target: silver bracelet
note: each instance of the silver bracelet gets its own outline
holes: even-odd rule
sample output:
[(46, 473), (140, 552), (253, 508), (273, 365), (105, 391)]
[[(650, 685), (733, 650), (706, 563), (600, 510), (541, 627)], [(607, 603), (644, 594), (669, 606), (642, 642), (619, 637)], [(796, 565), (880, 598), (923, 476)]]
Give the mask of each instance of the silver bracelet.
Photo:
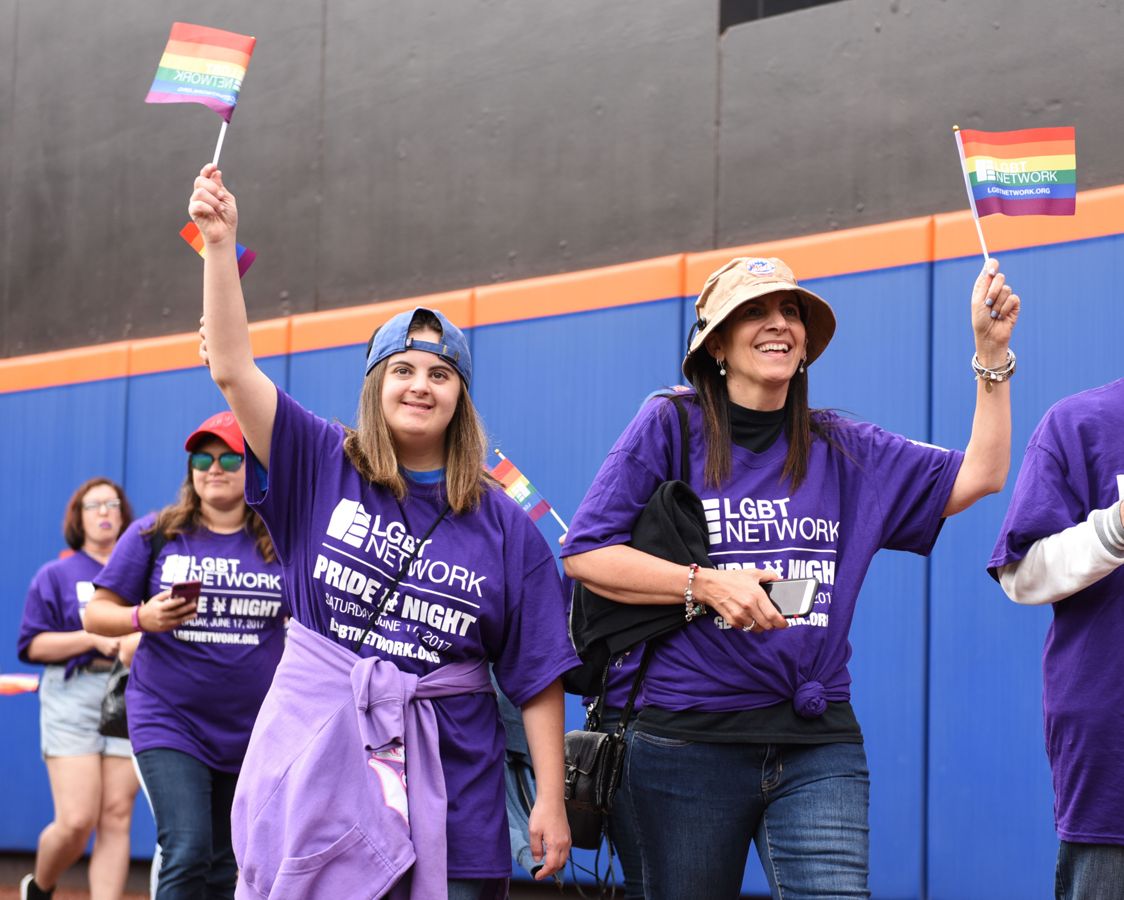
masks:
[(697, 572), (699, 568), (698, 564), (692, 563), (689, 567), (688, 583), (683, 593), (685, 604), (685, 620), (688, 622), (701, 615), (705, 614), (706, 610), (705, 606), (695, 601), (693, 590), (693, 583)]
[(1016, 357), (1013, 351), (1008, 347), (1006, 360), (1003, 365), (995, 368), (989, 368), (982, 365), (977, 354), (973, 354), (971, 365), (975, 376), (975, 380), (984, 382), (986, 391), (991, 392), (993, 383), (1002, 383), (1008, 381), (1016, 371)]

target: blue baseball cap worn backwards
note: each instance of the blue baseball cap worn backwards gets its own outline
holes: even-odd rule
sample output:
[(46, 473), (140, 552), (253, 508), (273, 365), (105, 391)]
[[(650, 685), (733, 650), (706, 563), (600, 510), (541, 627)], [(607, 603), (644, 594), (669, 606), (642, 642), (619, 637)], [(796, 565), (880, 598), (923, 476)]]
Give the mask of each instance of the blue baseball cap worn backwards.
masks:
[[(423, 307), (417, 307), (410, 311), (399, 313), (379, 328), (374, 336), (367, 358), (365, 374), (369, 374), (375, 365), (392, 355), (410, 350), (421, 350), (435, 354), (455, 368), (467, 386), (471, 383), (472, 365), (468, 342), (462, 331), (445, 317), (440, 311)], [(431, 313), (440, 322), (441, 342), (437, 343), (417, 339), (408, 333), (415, 316), (420, 312)]]

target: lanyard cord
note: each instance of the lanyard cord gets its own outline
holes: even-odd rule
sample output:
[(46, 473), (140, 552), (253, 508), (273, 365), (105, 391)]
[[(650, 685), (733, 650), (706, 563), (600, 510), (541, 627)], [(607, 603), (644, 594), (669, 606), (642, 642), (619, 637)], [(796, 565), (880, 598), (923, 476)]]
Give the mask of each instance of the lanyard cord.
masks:
[[(354, 652), (358, 654), (377, 620), (381, 616), (392, 593), (407, 573), (410, 566), (426, 542), (439, 524), (450, 510), (450, 505), (446, 502), (443, 509), (431, 524), (421, 539), (415, 541), (413, 549), (409, 555), (403, 562), (393, 580), (385, 589), (374, 611), (370, 614), (365, 628), (353, 648)], [(408, 533), (410, 528), (404, 509), (399, 501), (398, 506)]]

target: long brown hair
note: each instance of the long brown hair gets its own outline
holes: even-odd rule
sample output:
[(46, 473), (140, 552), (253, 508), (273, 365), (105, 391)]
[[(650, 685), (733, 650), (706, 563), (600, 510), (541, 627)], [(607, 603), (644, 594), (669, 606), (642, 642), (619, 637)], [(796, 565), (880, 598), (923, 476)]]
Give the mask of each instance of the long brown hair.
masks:
[[(365, 479), (388, 489), (400, 500), (405, 498), (408, 486), (400, 471), (394, 440), (382, 408), (382, 389), (390, 359), (384, 359), (374, 366), (365, 379), (360, 395), (355, 429), (347, 428), (343, 449), (350, 462)], [(445, 488), (450, 509), (458, 514), (478, 508), (489, 483), (484, 466), (487, 444), (485, 430), (462, 377), (457, 405), (445, 434)], [(416, 315), (408, 330), (412, 333), (428, 328), (442, 332), (437, 318), (423, 311)]]
[[(732, 461), (732, 438), (730, 426), (730, 402), (725, 378), (720, 374), (716, 363), (703, 346), (689, 358), (686, 368), (689, 379), (696, 391), (702, 412), (707, 452), (704, 479), (707, 485), (716, 488), (730, 476)], [(839, 420), (836, 414), (827, 410), (810, 409), (808, 401), (808, 381), (807, 366), (804, 371), (796, 371), (789, 382), (784, 408), (784, 431), (789, 443), (780, 480), (789, 479), (793, 491), (797, 490), (807, 476), (808, 464), (813, 441), (817, 436), (833, 443), (833, 432)]]
[(106, 485), (112, 488), (120, 501), (121, 529), (117, 537), (129, 526), (133, 519), (133, 511), (122, 487), (109, 478), (98, 476), (89, 479), (81, 484), (74, 492), (68, 501), (62, 523), (62, 529), (65, 541), (70, 548), (76, 551), (81, 549), (86, 539), (82, 514), (82, 501), (85, 494), (94, 487)]
[[(159, 533), (167, 540), (205, 527), (202, 518), (202, 501), (194, 486), (192, 471), (189, 458), (186, 477), (180, 488), (177, 500), (159, 511), (152, 527), (142, 532), (146, 536)], [(244, 503), (243, 529), (255, 539), (256, 547), (265, 562), (275, 562), (276, 556), (272, 542), (265, 524), (257, 513)]]

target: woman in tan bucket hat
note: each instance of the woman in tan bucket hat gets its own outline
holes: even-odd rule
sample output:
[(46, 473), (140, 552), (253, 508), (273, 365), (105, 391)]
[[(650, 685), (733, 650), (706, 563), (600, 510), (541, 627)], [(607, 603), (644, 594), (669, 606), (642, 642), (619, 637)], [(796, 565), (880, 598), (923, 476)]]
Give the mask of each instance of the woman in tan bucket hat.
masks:
[[(860, 586), (874, 554), (883, 547), (929, 554), (944, 519), (1003, 487), (1010, 462), (1009, 384), (1015, 361), (1008, 345), (1021, 302), (989, 259), (970, 296), (978, 387), (972, 434), (965, 452), (919, 444), (874, 426), (808, 408), (808, 369), (828, 346), (835, 329), (835, 314), (822, 298), (798, 284), (790, 269), (779, 259), (736, 258), (710, 275), (696, 302), (697, 328), (682, 367), (693, 389), (680, 394), (688, 407), (690, 484), (702, 501), (709, 533), (709, 566), (685, 567), (628, 547), (635, 520), (659, 483), (677, 476), (681, 437), (674, 406), (659, 395), (645, 404), (611, 451), (574, 518), (563, 552), (567, 574), (602, 595), (625, 604), (683, 604), (686, 625), (657, 642), (644, 681), (643, 702), (613, 814), (629, 816), (639, 835), (646, 898), (736, 898), (750, 843), (755, 842), (775, 898), (869, 897), (868, 772), (860, 728), (850, 703), (849, 631)], [(812, 610), (786, 620), (770, 601), (762, 585), (780, 579), (817, 579)]]

